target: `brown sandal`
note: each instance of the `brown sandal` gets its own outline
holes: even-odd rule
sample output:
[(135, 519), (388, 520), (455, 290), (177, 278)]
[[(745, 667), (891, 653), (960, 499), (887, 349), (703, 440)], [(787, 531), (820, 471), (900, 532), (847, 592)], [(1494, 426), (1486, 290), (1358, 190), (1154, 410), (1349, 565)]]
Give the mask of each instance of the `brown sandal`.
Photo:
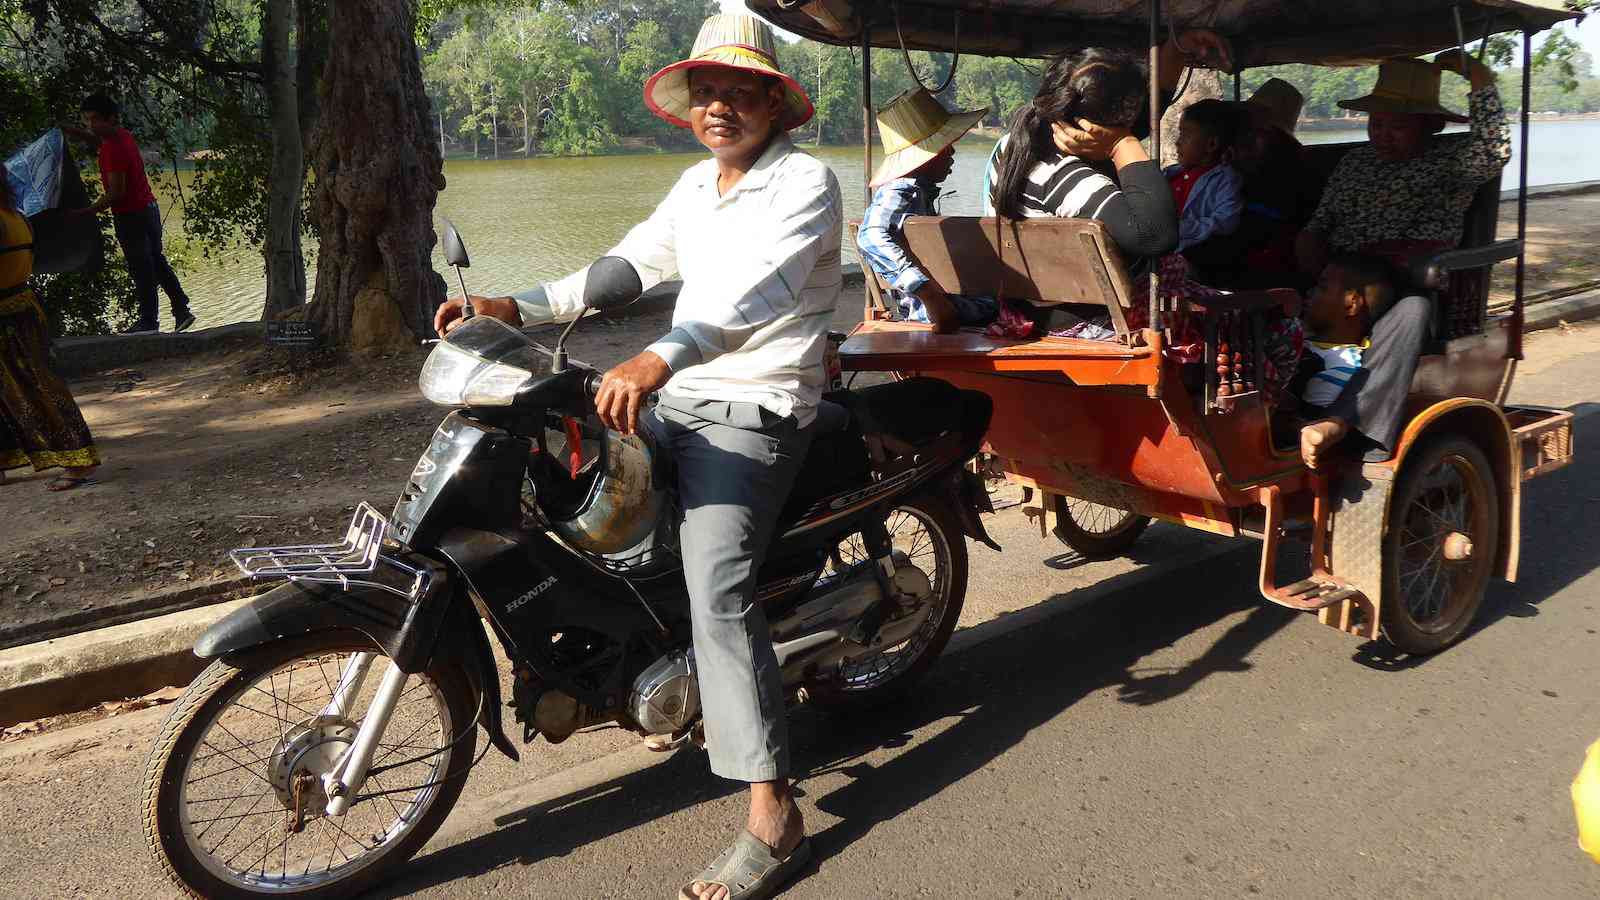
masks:
[(93, 476), (78, 476), (58, 475), (47, 484), (47, 490), (51, 492), (62, 492), (82, 486), (87, 486), (99, 483)]

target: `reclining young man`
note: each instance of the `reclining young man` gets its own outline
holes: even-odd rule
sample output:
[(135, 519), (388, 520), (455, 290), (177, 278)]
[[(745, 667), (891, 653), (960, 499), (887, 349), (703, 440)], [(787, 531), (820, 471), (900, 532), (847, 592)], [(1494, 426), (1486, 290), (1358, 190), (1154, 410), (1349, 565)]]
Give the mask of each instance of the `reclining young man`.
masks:
[[(1349, 151), (1333, 172), (1319, 206), (1296, 242), (1298, 263), (1308, 275), (1320, 274), (1331, 253), (1380, 255), (1404, 271), (1411, 258), (1456, 247), (1461, 241), (1464, 217), (1478, 188), (1499, 173), (1511, 156), (1510, 135), (1492, 71), (1468, 55), (1452, 50), (1439, 55), (1432, 63), (1411, 59), (1392, 59), (1381, 66), (1378, 84), (1370, 96), (1339, 102), (1341, 107), (1369, 112), (1369, 144)], [(1366, 462), (1393, 458), (1417, 361), (1430, 332), (1433, 313), (1428, 297), (1408, 294), (1373, 324), (1370, 346), (1363, 352), (1360, 370), (1323, 419), (1302, 429), (1301, 451), (1308, 467), (1318, 469), (1328, 452), (1348, 438), (1358, 443), (1353, 449)], [(1446, 123), (1470, 120), (1439, 105), (1438, 93), (1441, 71), (1460, 71), (1465, 64), (1470, 82), (1471, 135), (1465, 142), (1449, 143), (1434, 139)]]

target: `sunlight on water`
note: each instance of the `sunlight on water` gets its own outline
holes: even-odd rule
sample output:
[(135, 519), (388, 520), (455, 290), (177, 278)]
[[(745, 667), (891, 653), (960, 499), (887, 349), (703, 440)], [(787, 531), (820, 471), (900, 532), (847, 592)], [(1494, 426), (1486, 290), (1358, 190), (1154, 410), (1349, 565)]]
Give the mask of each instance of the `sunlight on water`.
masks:
[[(580, 268), (615, 244), (631, 226), (647, 216), (685, 169), (703, 157), (698, 153), (585, 158), (447, 162), (447, 187), (437, 200), (436, 215), (450, 218), (465, 238), (473, 264), (466, 274), (467, 287), (475, 293), (500, 296)], [(192, 264), (181, 274), (201, 328), (256, 319), (265, 296), (260, 252), (246, 247), (205, 258), (196, 253), (184, 254)], [(1532, 185), (1600, 179), (1600, 163), (1587, 152), (1587, 142), (1600, 138), (1600, 121), (1537, 123), (1534, 129)], [(946, 215), (978, 215), (982, 171), (992, 144), (972, 139), (959, 145), (954, 173), (946, 184), (952, 192), (941, 206)], [(864, 205), (861, 148), (831, 147), (813, 151), (829, 164), (840, 180), (848, 219), (860, 218)], [(176, 254), (182, 243), (182, 209), (174, 192), (162, 192), (168, 242)], [(1309, 143), (1363, 139), (1362, 132), (1312, 131), (1301, 135)], [(446, 274), (452, 295), (460, 291), (436, 248), (434, 256), (436, 270)], [(1515, 188), (1517, 164), (1514, 159), (1503, 182), (1506, 188)], [(857, 261), (853, 248), (845, 248), (845, 262)], [(315, 270), (308, 274), (308, 286), (315, 284)]]

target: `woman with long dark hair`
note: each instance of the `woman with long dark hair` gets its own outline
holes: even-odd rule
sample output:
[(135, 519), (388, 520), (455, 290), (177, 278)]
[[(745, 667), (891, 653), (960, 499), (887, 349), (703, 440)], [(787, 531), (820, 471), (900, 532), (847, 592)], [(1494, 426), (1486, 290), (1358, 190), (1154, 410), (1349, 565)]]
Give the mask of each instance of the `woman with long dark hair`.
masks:
[(66, 384), (48, 368), (48, 324), (29, 284), (33, 263), (32, 230), (26, 218), (17, 211), (14, 195), (0, 170), (0, 485), (6, 482), (5, 471), (31, 464), (37, 472), (59, 467), (65, 470), (47, 485), (50, 491), (62, 491), (92, 483), (100, 459), (88, 428)]
[[(1139, 140), (1149, 132), (1147, 65), (1131, 54), (1100, 48), (1089, 48), (1054, 58), (1045, 69), (1036, 95), (1013, 115), (1008, 132), (995, 147), (985, 181), (986, 213), (1017, 219), (1035, 217), (1093, 218), (1104, 222), (1135, 275), (1148, 270), (1150, 260), (1172, 252), (1178, 243), (1178, 213), (1160, 165), (1150, 159)], [(1231, 53), (1224, 39), (1209, 31), (1193, 29), (1168, 42), (1161, 50), (1159, 80), (1163, 96), (1170, 97), (1185, 62), (1199, 58), (1226, 67)]]

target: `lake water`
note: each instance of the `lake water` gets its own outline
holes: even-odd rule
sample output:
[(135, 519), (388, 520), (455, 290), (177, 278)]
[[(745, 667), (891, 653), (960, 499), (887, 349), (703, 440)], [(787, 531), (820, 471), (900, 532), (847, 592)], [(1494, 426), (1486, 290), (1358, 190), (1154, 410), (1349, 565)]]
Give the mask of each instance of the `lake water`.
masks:
[[(486, 295), (506, 294), (574, 270), (610, 248), (632, 225), (648, 215), (684, 169), (701, 157), (697, 153), (586, 158), (447, 162), (447, 188), (439, 197), (436, 213), (451, 218), (466, 239), (474, 265), (465, 273), (469, 290)], [(264, 284), (260, 253), (244, 248), (203, 259), (197, 255), (182, 277), (201, 328), (256, 319), (264, 300)], [(1600, 180), (1600, 156), (1591, 151), (1600, 141), (1600, 121), (1535, 122), (1531, 133), (1530, 186)], [(950, 215), (978, 215), (982, 169), (992, 144), (974, 140), (961, 143), (942, 211)], [(815, 150), (839, 176), (849, 218), (859, 218), (864, 206), (860, 147)], [(169, 246), (182, 243), (182, 208), (170, 194), (162, 197)], [(1306, 131), (1300, 137), (1311, 144), (1365, 139), (1364, 131)], [(1505, 190), (1516, 188), (1518, 164), (1515, 158), (1502, 176)], [(163, 327), (171, 329), (170, 316), (163, 308)], [(447, 272), (436, 250), (435, 268)], [(846, 250), (845, 260), (855, 261), (854, 250)]]

